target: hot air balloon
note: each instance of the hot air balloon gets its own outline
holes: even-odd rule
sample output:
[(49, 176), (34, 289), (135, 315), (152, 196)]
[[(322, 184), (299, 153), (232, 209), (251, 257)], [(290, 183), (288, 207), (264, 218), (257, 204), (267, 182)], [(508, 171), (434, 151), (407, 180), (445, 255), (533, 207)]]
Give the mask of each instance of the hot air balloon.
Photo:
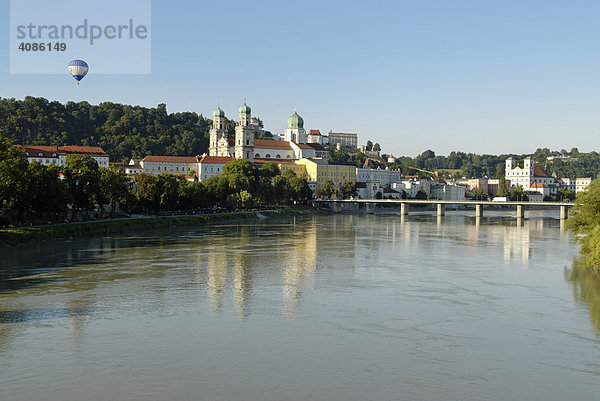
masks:
[(88, 65), (85, 61), (81, 60), (73, 60), (69, 62), (68, 67), (69, 72), (77, 82), (79, 85), (79, 81), (84, 78), (87, 73), (89, 69)]

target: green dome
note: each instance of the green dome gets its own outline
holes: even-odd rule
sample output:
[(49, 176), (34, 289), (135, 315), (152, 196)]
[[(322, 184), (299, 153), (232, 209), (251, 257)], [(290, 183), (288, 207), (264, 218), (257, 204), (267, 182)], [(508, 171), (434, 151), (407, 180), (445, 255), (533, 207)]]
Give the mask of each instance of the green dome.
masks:
[(298, 129), (303, 128), (303, 126), (304, 122), (302, 117), (295, 112), (288, 120), (288, 129)]
[(244, 103), (239, 109), (239, 113), (242, 114), (250, 114), (251, 112), (251, 108)]
[(214, 111), (213, 116), (215, 118), (220, 118), (218, 117), (224, 118), (225, 116), (225, 114), (223, 110), (219, 107), (218, 109)]

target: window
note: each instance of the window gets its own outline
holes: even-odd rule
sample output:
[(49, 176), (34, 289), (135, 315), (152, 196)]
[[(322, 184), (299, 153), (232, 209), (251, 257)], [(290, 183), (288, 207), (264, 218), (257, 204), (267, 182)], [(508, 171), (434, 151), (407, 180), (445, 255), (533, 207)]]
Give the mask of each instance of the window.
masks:
[(277, 159), (280, 159), (281, 157), (278, 153), (276, 156)]
[(246, 144), (247, 145), (249, 145), (249, 139), (247, 139)]
[(271, 155), (270, 154), (266, 154), (265, 158), (266, 157), (267, 158), (271, 158)]

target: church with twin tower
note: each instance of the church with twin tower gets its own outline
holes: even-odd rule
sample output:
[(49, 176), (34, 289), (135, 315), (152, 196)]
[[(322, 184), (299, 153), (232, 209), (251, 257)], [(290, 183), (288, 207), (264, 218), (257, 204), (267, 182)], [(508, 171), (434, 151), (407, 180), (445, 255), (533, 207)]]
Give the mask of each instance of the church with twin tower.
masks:
[[(226, 125), (227, 121), (223, 110), (219, 107), (213, 112), (213, 125), (210, 131), (209, 156), (228, 157), (240, 158), (252, 161), (261, 155), (255, 153), (255, 133), (263, 131), (257, 120), (253, 120), (251, 116), (251, 109), (245, 102), (239, 109), (239, 121), (235, 127), (235, 140), (228, 138)], [(287, 128), (284, 133), (283, 140), (256, 140), (260, 142), (258, 147), (264, 155), (271, 149), (274, 156), (277, 152), (282, 155), (286, 153), (289, 156), (281, 156), (281, 158), (295, 159), (303, 157), (305, 153), (311, 153), (307, 156), (314, 157), (315, 151), (323, 148), (315, 144), (306, 145), (307, 139), (303, 118), (295, 112), (288, 120)], [(281, 148), (284, 144), (291, 152), (286, 152), (286, 148)]]

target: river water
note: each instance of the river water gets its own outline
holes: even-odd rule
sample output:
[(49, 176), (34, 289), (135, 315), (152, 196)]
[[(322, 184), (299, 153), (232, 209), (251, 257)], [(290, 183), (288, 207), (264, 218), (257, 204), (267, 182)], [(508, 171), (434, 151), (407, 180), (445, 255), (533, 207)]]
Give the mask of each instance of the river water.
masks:
[(444, 218), (428, 215), (341, 215), (300, 218), (281, 218), (88, 239), (66, 240), (0, 249), (0, 400), (556, 400), (599, 400), (600, 391), (600, 277), (574, 260), (578, 251), (572, 236), (550, 212), (530, 212), (523, 222), (498, 212), (476, 220), (465, 212), (449, 212)]

